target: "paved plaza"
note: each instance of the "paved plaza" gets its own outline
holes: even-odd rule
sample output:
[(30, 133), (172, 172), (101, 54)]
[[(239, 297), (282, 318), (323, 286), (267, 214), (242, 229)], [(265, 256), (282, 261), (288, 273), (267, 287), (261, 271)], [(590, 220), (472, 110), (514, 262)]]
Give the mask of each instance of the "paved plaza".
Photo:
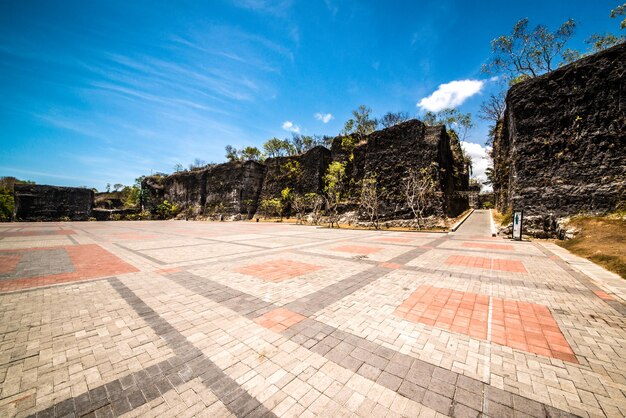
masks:
[(476, 211), (455, 234), (334, 229), (278, 223), (181, 221), (28, 223), (0, 224), (0, 416), (170, 416), (174, 417), (271, 416), (379, 417), (446, 416), (469, 417), (626, 416), (626, 287), (623, 280), (549, 242), (518, 242), (491, 237), (489, 212)]

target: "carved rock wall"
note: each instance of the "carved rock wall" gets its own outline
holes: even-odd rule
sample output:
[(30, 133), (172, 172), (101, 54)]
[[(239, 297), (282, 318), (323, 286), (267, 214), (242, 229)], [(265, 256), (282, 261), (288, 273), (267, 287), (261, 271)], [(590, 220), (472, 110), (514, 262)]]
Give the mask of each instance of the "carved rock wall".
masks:
[(26, 221), (53, 221), (68, 218), (71, 220), (88, 220), (92, 213), (94, 198), (94, 194), (92, 190), (84, 188), (60, 187), (56, 186), (25, 184), (15, 184), (14, 189), (16, 219)]
[(303, 195), (307, 193), (316, 193), (321, 194), (323, 191), (323, 177), (331, 160), (331, 152), (323, 146), (318, 146), (302, 154), (288, 157), (284, 157), (268, 158), (265, 162), (265, 171), (261, 195), (261, 199), (272, 198), (280, 198), (282, 190), (288, 187), (296, 193)]
[(552, 219), (578, 214), (582, 212), (601, 214), (614, 210), (617, 204), (626, 198), (626, 44), (621, 44), (547, 74), (511, 87), (506, 97), (506, 109), (501, 140), (494, 148), (500, 158), (495, 161), (495, 172), (506, 175), (495, 188), (499, 210), (523, 209), (528, 216)]
[(406, 177), (409, 167), (418, 170), (425, 168), (431, 170), (438, 187), (438, 196), (432, 199), (431, 203), (427, 209), (426, 214), (442, 216), (455, 216), (467, 208), (467, 197), (456, 193), (467, 190), (469, 180), (463, 164), (455, 158), (451, 150), (451, 140), (443, 126), (428, 126), (417, 120), (411, 120), (395, 126), (372, 133), (354, 148), (353, 156), (351, 161), (341, 149), (339, 139), (333, 143), (333, 161), (347, 161), (346, 170), (348, 184), (346, 186), (350, 191), (355, 204), (358, 200), (360, 180), (373, 177), (386, 194), (382, 207), (383, 218), (403, 218), (412, 216), (404, 195), (402, 179)]
[(204, 215), (245, 215), (254, 214), (258, 200), (264, 176), (264, 165), (248, 160), (247, 162), (230, 162), (222, 164), (207, 166), (205, 169), (175, 173), (164, 177), (146, 177), (142, 183), (142, 187), (147, 191), (147, 197), (144, 206), (147, 210), (153, 210), (157, 205), (165, 200), (178, 205), (191, 216)]

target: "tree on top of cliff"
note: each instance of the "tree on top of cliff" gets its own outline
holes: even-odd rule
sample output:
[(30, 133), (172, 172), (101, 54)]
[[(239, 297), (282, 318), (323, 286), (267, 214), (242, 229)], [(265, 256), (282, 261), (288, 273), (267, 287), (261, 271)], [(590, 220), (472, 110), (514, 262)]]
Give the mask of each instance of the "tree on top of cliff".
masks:
[(573, 35), (576, 24), (572, 18), (565, 22), (554, 32), (549, 31), (545, 25), (537, 25), (533, 30), (529, 30), (529, 21), (527, 17), (518, 21), (514, 26), (510, 35), (502, 35), (492, 40), (491, 44), (493, 55), (489, 63), (483, 66), (483, 73), (504, 74), (512, 83), (535, 77), (558, 68), (559, 59), (565, 50), (566, 44)]
[(240, 150), (238, 150), (230, 145), (227, 145), (225, 148), (227, 160), (232, 162), (237, 161), (245, 162), (246, 161), (251, 161), (262, 162), (265, 158), (264, 154), (256, 147), (248, 146)]
[(295, 153), (291, 144), (286, 138), (282, 140), (278, 138), (274, 137), (265, 142), (263, 146), (266, 155), (270, 158), (292, 155)]
[(372, 112), (371, 108), (361, 104), (358, 108), (352, 111), (353, 117), (346, 121), (343, 129), (342, 134), (347, 136), (354, 135), (361, 137), (363, 137), (373, 132), (377, 129), (378, 123), (376, 119), (370, 117)]
[(408, 112), (401, 111), (399, 112), (388, 112), (380, 119), (380, 123), (383, 127), (388, 128), (409, 120), (410, 116)]
[[(605, 34), (595, 33), (585, 40), (585, 43), (589, 45), (588, 52), (584, 53), (568, 48), (563, 54), (564, 62), (561, 64), (568, 64), (591, 54), (599, 52), (626, 41), (626, 36), (622, 35), (618, 35), (611, 33), (603, 33)], [(618, 6), (612, 10), (611, 9), (610, 18), (614, 18), (626, 15), (626, 2), (624, 5)], [(620, 29), (626, 29), (626, 18), (620, 22)]]
[(437, 112), (427, 111), (423, 117), (423, 122), (427, 125), (431, 126), (440, 125), (446, 125), (449, 131), (457, 140), (462, 141), (466, 138), (468, 131), (474, 127), (474, 122), (473, 124), (471, 113), (462, 113), (456, 109), (447, 108)]

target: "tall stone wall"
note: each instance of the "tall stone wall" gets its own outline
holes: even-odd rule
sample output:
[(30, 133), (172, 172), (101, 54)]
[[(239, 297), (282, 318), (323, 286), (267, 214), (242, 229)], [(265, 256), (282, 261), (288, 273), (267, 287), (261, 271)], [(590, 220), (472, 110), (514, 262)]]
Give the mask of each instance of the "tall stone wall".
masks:
[(379, 187), (385, 191), (381, 213), (384, 218), (398, 218), (411, 217), (412, 213), (406, 202), (402, 181), (407, 175), (409, 168), (419, 171), (424, 168), (430, 171), (438, 187), (437, 196), (431, 200), (425, 214), (444, 216), (455, 216), (467, 208), (467, 197), (456, 192), (467, 190), (469, 180), (467, 171), (463, 164), (452, 152), (451, 139), (443, 126), (428, 126), (417, 120), (411, 120), (392, 127), (377, 131), (369, 135), (355, 147), (350, 158), (341, 148), (341, 138), (335, 139), (332, 149), (332, 160), (346, 162), (347, 187), (356, 206), (358, 200), (360, 182), (365, 178), (375, 178)]
[(347, 204), (342, 210), (352, 210), (358, 206), (359, 188), (361, 180), (365, 177), (376, 176), (380, 186), (388, 193), (383, 202), (382, 214), (386, 219), (412, 217), (410, 209), (406, 204), (401, 182), (410, 166), (418, 171), (422, 168), (433, 168), (432, 172), (439, 191), (426, 213), (442, 216), (455, 216), (467, 208), (467, 196), (456, 192), (468, 190), (468, 175), (465, 165), (455, 153), (453, 142), (443, 126), (429, 127), (416, 119), (370, 134), (348, 152), (341, 145), (341, 137), (335, 138), (330, 151), (321, 145), (297, 156), (270, 158), (262, 164), (254, 162), (232, 162), (209, 166), (201, 170), (177, 173), (163, 177), (146, 177), (142, 183), (148, 197), (145, 202), (146, 209), (152, 210), (165, 199), (178, 205), (190, 215), (253, 215), (262, 199), (281, 198), (281, 191), (287, 188), (300, 195), (311, 193), (323, 194), (324, 184), (323, 179), (329, 164), (333, 161), (346, 162), (346, 176)]
[(92, 213), (94, 198), (94, 193), (91, 189), (27, 184), (16, 184), (14, 187), (15, 209), (15, 217), (17, 220), (30, 221), (52, 221), (65, 219), (76, 220), (88, 220)]
[(626, 197), (626, 45), (624, 43), (547, 74), (511, 87), (506, 97), (506, 110), (501, 132), (494, 141), (496, 183), (494, 189), (499, 210), (524, 209), (527, 215), (535, 216), (544, 229), (554, 227), (555, 222), (547, 222), (545, 218), (560, 218), (585, 212), (601, 214), (614, 210)]
[(261, 199), (272, 198), (280, 198), (282, 190), (288, 187), (294, 192), (303, 195), (307, 193), (315, 193), (319, 194), (323, 193), (323, 177), (331, 160), (331, 152), (323, 146), (318, 146), (302, 154), (294, 156), (270, 158), (265, 161), (265, 171), (261, 195)]
[(142, 183), (142, 188), (147, 191), (144, 206), (147, 210), (154, 210), (156, 206), (166, 200), (177, 205), (190, 216), (205, 215), (228, 215), (232, 216), (243, 215), (248, 216), (255, 213), (258, 200), (264, 176), (264, 166), (254, 161), (245, 162), (231, 162), (215, 165), (211, 165), (199, 170), (181, 172), (166, 176), (158, 176), (146, 177)]

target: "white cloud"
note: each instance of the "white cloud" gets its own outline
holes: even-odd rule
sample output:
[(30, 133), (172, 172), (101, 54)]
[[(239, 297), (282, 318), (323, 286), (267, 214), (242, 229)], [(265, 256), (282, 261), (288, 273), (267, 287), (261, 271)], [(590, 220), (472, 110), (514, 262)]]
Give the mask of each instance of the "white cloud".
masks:
[(335, 118), (334, 117), (331, 113), (324, 113), (326, 114), (320, 113), (316, 113), (314, 116), (317, 120), (321, 121), (326, 124), (327, 123), (331, 120)]
[(295, 133), (300, 133), (300, 127), (292, 122), (290, 121), (286, 121), (282, 124), (282, 128), (287, 131)]
[[(488, 179), (485, 174), (485, 170), (489, 167), (493, 165), (488, 153), (491, 151), (491, 148), (476, 143), (461, 141), (461, 145), (463, 149), (470, 157), (472, 161), (472, 176), (478, 178), (482, 183)], [(484, 186), (486, 190), (491, 190), (491, 186)]]
[(429, 96), (421, 99), (416, 105), (423, 110), (437, 112), (447, 108), (455, 108), (461, 105), (465, 100), (481, 91), (484, 85), (484, 81), (478, 80), (458, 80), (439, 85), (438, 89)]

